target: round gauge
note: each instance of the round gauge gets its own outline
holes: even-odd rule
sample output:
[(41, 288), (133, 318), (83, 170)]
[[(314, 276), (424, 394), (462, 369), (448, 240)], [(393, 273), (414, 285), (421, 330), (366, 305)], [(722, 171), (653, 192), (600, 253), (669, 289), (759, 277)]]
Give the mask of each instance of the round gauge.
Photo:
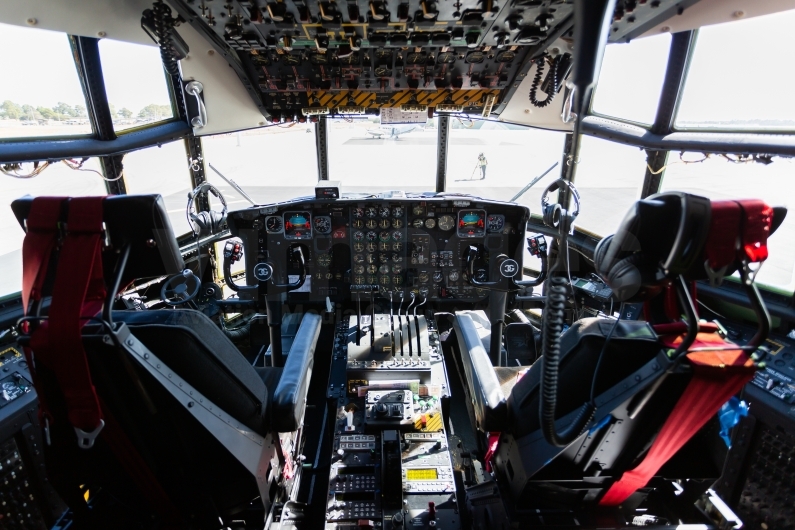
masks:
[(402, 228), (403, 224), (403, 222), (401, 219), (397, 218), (392, 220), (392, 227), (395, 228)]
[(329, 217), (323, 216), (318, 216), (313, 219), (313, 222), (315, 231), (321, 234), (327, 234), (331, 232), (331, 221)]
[(480, 237), (484, 235), (486, 231), (485, 214), (484, 210), (472, 210), (468, 211), (460, 211), (458, 217), (458, 233), (459, 237)]
[(458, 271), (451, 271), (448, 276), (449, 281), (454, 282), (458, 280), (460, 276)]
[(330, 254), (322, 253), (324, 254), (319, 254), (317, 258), (317, 263), (322, 267), (327, 267), (331, 264), (332, 258)]
[(437, 223), (435, 219), (433, 218), (428, 218), (424, 223), (426, 228), (431, 229), (435, 228)]
[(424, 222), (423, 219), (419, 218), (417, 218), (412, 222), (412, 226), (415, 228), (421, 228), (424, 226)]
[(472, 51), (467, 54), (466, 59), (465, 59), (467, 63), (480, 63), (484, 61), (485, 57), (484, 53), (480, 51)]
[(353, 227), (357, 229), (360, 229), (364, 227), (364, 222), (360, 219), (355, 219), (353, 222)]
[(281, 231), (283, 224), (281, 217), (275, 216), (271, 216), (266, 219), (265, 224), (267, 231), (271, 233), (276, 233)]
[(391, 212), (390, 208), (387, 206), (383, 206), (378, 209), (380, 217), (385, 218), (389, 217)]
[(315, 275), (315, 277), (317, 280), (321, 280), (323, 278), (323, 274), (319, 272)]
[(387, 263), (389, 260), (389, 256), (385, 253), (383, 253), (379, 255), (379, 261), (382, 263)]
[(353, 217), (359, 219), (360, 219), (364, 216), (365, 212), (364, 208), (354, 208), (353, 211)]
[(440, 283), (443, 279), (443, 275), (442, 271), (438, 270), (435, 270), (433, 274), (433, 282), (436, 283)]
[(330, 280), (334, 277), (333, 273), (329, 272), (326, 272), (324, 276), (324, 277), (326, 280)]
[(392, 239), (395, 241), (400, 241), (402, 238), (402, 232), (398, 230), (392, 232)]
[(375, 218), (377, 214), (377, 209), (374, 207), (367, 207), (364, 212), (365, 216), (368, 218)]
[(369, 242), (366, 244), (366, 248), (367, 252), (372, 253), (376, 251), (377, 247), (375, 243)]
[(314, 64), (327, 64), (328, 62), (328, 55), (324, 53), (315, 53), (310, 56), (310, 61)]
[(392, 73), (392, 72), (388, 67), (384, 66), (379, 66), (375, 68), (374, 72), (376, 77), (391, 77)]
[(378, 270), (380, 274), (387, 274), (390, 272), (390, 268), (389, 265), (383, 264), (385, 265), (381, 265)]
[(366, 222), (366, 227), (371, 230), (377, 228), (378, 224), (378, 222), (374, 219), (368, 219)]
[(393, 274), (401, 274), (402, 272), (402, 266), (400, 265), (393, 265), (391, 269)]
[(443, 52), (438, 54), (437, 59), (437, 64), (450, 64), (456, 61), (456, 54), (452, 52)]
[(429, 281), (430, 277), (429, 273), (426, 271), (421, 271), (418, 276), (420, 283), (426, 283)]
[(389, 285), (390, 283), (390, 277), (388, 276), (381, 276), (379, 280), (379, 283), (382, 285)]
[(364, 248), (364, 247), (363, 243), (359, 242), (355, 242), (353, 246), (355, 252), (363, 252)]
[(368, 277), (367, 275), (367, 283), (371, 284), (372, 285), (376, 283), (377, 281), (377, 276), (373, 275), (369, 275)]
[(392, 261), (396, 263), (399, 263), (403, 261), (403, 257), (399, 254), (397, 253), (393, 253), (392, 256)]
[(290, 240), (311, 239), (312, 235), (312, 217), (310, 213), (305, 211), (299, 212), (285, 212), (283, 216), (284, 218), (284, 232), (285, 238)]
[(420, 216), (424, 214), (424, 208), (420, 205), (415, 205), (412, 210), (412, 213), (416, 216)]
[(382, 229), (386, 229), (390, 228), (391, 224), (389, 219), (381, 219), (379, 222), (379, 227)]
[(361, 277), (356, 277), (354, 281), (355, 284), (358, 285), (363, 285), (364, 283), (364, 279)]
[(489, 232), (499, 232), (503, 230), (505, 219), (503, 215), (489, 215), (487, 218), (487, 227)]
[(415, 65), (424, 64), (426, 61), (427, 57), (425, 53), (409, 53), (406, 57), (406, 63)]
[(354, 232), (353, 236), (355, 240), (360, 241), (364, 239), (364, 235), (363, 232), (359, 231), (355, 231), (357, 232)]
[(393, 279), (393, 284), (396, 285), (400, 285), (403, 283), (403, 279), (402, 276), (394, 276)]
[(366, 258), (367, 263), (372, 264), (376, 262), (376, 255), (374, 254), (368, 254), (367, 253)]
[(379, 237), (380, 241), (384, 242), (389, 241), (390, 237), (390, 233), (386, 231), (382, 231), (379, 235)]
[(377, 238), (377, 234), (373, 231), (369, 231), (368, 233), (367, 231), (366, 237), (368, 241), (375, 241)]
[(384, 252), (389, 251), (390, 247), (389, 243), (387, 242), (379, 242), (378, 247), (379, 251), (380, 251)]
[(455, 220), (452, 216), (448, 215), (444, 215), (439, 218), (439, 228), (445, 231), (452, 230), (455, 225)]
[(375, 274), (377, 271), (377, 266), (373, 264), (371, 264), (367, 266), (367, 269), (366, 269), (369, 274)]
[(507, 63), (513, 61), (516, 56), (515, 52), (511, 51), (503, 51), (496, 56), (496, 62), (503, 63)]
[(297, 65), (301, 64), (301, 57), (302, 56), (298, 55), (287, 54), (283, 56), (285, 63), (289, 65)]
[(388, 49), (378, 49), (376, 53), (376, 57), (379, 59), (390, 59), (391, 61), (392, 55), (392, 51)]
[(399, 218), (403, 216), (405, 212), (404, 208), (400, 206), (392, 208), (392, 214), (394, 218)]
[(402, 250), (403, 246), (403, 244), (399, 242), (395, 242), (392, 246), (392, 250), (399, 252)]
[(360, 253), (355, 253), (353, 257), (353, 261), (356, 263), (362, 263), (364, 260), (364, 256)]
[(474, 272), (474, 279), (480, 282), (484, 282), (488, 280), (488, 274), (486, 269), (481, 268)]

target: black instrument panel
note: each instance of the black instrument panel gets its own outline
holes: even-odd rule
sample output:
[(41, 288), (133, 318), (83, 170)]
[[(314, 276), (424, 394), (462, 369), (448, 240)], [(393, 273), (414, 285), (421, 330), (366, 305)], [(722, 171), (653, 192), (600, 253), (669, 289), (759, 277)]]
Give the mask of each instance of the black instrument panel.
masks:
[[(247, 276), (250, 286), (258, 283), (251, 272), (257, 264), (268, 262), (274, 269), (274, 281), (281, 284), (295, 281), (301, 273), (301, 266), (290, 249), (298, 244), (304, 257), (306, 278), (303, 286), (290, 292), (288, 296), (313, 300), (350, 298), (352, 293), (408, 294), (413, 292), (426, 298), (475, 301), (486, 297), (488, 292), (471, 284), (464, 273), (466, 257), (472, 245), (478, 248), (474, 270), (477, 281), (488, 281), (499, 275), (494, 257), (503, 254), (521, 263), (528, 208), (514, 204), (470, 198), (423, 197), (414, 199), (355, 199), (294, 201), (267, 207), (257, 207), (230, 213), (229, 223), (232, 234), (244, 241)], [(259, 287), (260, 296), (268, 292), (268, 283)]]

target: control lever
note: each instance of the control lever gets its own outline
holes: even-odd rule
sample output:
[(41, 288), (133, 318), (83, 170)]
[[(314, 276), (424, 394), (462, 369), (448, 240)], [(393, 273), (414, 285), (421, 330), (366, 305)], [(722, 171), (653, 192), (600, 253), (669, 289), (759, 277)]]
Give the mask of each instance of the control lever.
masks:
[(480, 255), (480, 251), (476, 246), (470, 245), (466, 255), (464, 272), (469, 283), (477, 287), (498, 291), (508, 292), (520, 290), (521, 288), (513, 278), (520, 272), (518, 263), (514, 260), (503, 254), (496, 256), (500, 274), (500, 279), (496, 281), (490, 282), (479, 281), (476, 277), (474, 269), (476, 261)]

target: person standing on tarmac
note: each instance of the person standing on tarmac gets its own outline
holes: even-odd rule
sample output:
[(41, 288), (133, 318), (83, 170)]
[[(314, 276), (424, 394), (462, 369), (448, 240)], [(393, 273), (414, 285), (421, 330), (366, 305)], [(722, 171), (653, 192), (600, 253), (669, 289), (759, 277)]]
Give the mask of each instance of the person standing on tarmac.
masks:
[(478, 157), (478, 166), (480, 167), (481, 171), (481, 176), (480, 180), (484, 180), (486, 175), (486, 168), (488, 163), (484, 153), (481, 152)]

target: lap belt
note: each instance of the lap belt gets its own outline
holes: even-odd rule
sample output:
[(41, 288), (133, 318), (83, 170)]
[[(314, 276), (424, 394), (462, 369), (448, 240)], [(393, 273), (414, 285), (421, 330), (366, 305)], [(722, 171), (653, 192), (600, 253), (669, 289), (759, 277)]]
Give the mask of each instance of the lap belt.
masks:
[[(658, 470), (715, 415), (723, 404), (740, 391), (753, 376), (755, 367), (742, 350), (719, 350), (691, 352), (686, 356), (693, 367), (693, 375), (688, 385), (667, 419), (642, 462), (634, 469), (624, 473), (620, 479), (611, 486), (599, 503), (604, 506), (618, 506), (639, 489), (645, 487)], [(699, 333), (692, 347), (719, 347), (728, 345), (715, 333)], [(675, 348), (683, 340), (681, 335), (670, 340), (662, 339), (667, 348)]]

